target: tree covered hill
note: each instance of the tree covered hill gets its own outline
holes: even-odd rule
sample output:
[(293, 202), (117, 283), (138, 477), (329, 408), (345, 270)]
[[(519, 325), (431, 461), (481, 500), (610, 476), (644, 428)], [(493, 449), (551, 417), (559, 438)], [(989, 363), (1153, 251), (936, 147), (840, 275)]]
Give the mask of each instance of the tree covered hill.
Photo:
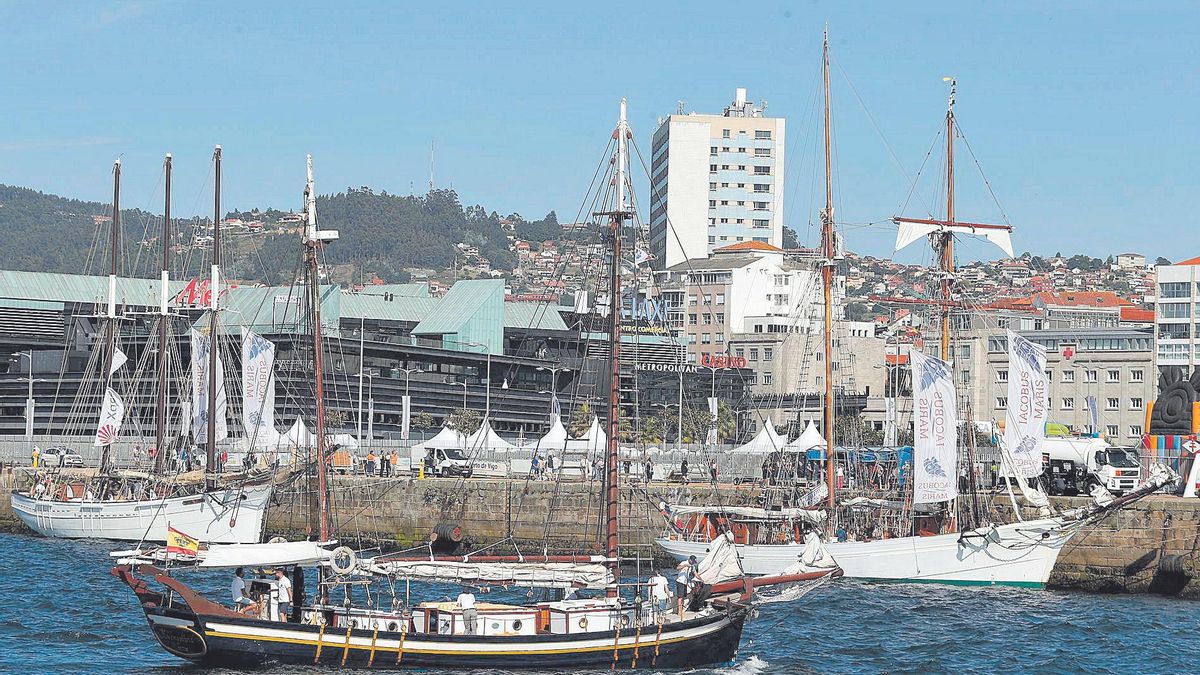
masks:
[[(341, 238), (324, 250), (324, 261), (331, 265), (352, 265), (368, 277), (373, 274), (391, 282), (406, 280), (405, 268), (449, 269), (455, 262), (457, 242), (474, 245), (496, 270), (510, 270), (515, 262), (499, 215), (478, 205), (464, 207), (453, 190), (434, 190), (425, 195), (401, 196), (360, 188), (318, 198), (317, 210), (322, 229), (338, 229)], [(0, 269), (103, 274), (107, 269), (106, 257), (109, 205), (69, 199), (24, 188), (0, 185), (0, 234), (7, 245), (0, 247)], [(227, 245), (226, 277), (282, 283), (293, 277), (301, 258), (297, 231), (274, 227), (286, 212), (257, 210), (229, 212), (228, 216), (267, 223), (263, 233), (232, 234), (223, 238)], [(157, 235), (161, 217), (137, 210), (122, 210), (124, 274), (153, 276), (158, 261)], [(196, 219), (175, 222), (178, 275), (199, 273), (207, 256), (206, 244), (195, 239), (210, 221)], [(527, 221), (515, 214), (509, 216), (519, 237), (556, 240), (562, 232), (553, 211), (540, 221)], [(85, 265), (94, 247), (101, 252), (100, 260), (89, 267)]]

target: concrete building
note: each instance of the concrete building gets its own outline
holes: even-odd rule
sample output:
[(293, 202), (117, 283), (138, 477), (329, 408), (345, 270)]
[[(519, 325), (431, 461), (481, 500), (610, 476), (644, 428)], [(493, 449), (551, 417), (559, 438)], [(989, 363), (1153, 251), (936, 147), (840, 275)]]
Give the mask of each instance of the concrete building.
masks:
[(1200, 272), (1200, 256), (1171, 265), (1161, 265), (1157, 267), (1157, 297), (1155, 309), (1155, 350), (1157, 366), (1186, 366), (1190, 373), (1200, 362)]
[(746, 90), (738, 87), (734, 102), (719, 115), (680, 112), (661, 121), (653, 136), (649, 225), (652, 251), (658, 269), (669, 268), (688, 260), (705, 259), (713, 249), (750, 240), (782, 247), (785, 155), (785, 120), (765, 116), (765, 105), (756, 105), (746, 99)]

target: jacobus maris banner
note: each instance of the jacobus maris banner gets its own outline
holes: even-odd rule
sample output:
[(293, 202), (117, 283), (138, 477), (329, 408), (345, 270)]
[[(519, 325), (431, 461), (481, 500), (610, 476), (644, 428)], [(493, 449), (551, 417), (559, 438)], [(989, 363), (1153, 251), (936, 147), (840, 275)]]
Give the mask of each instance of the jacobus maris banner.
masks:
[(1048, 385), (1045, 373), (1046, 350), (1042, 347), (1009, 330), (1009, 378), (1004, 440), (1016, 464), (1016, 471), (1028, 478), (1042, 474), (1041, 450), (1044, 443), (1048, 409)]
[(949, 363), (915, 350), (911, 354), (913, 375), (915, 384), (914, 405), (915, 442), (914, 447), (914, 503), (928, 503), (952, 500), (957, 496), (957, 427), (955, 393)]
[(275, 356), (275, 344), (252, 331), (247, 330), (243, 332), (242, 351), (243, 409), (243, 423), (247, 440), (252, 442), (254, 447), (271, 447), (275, 445), (277, 433), (274, 424), (275, 390), (273, 372), (273, 364)]

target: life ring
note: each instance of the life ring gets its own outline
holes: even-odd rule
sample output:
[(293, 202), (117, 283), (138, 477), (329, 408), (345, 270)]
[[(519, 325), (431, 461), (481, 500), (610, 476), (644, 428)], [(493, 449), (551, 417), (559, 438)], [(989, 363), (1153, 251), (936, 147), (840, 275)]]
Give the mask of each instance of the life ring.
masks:
[(272, 544), (276, 544), (285, 543), (289, 540), (282, 536), (275, 536), (270, 538), (267, 543)]
[(331, 570), (340, 575), (345, 575), (351, 573), (355, 568), (357, 560), (355, 552), (350, 548), (346, 546), (339, 546), (332, 551), (329, 562)]
[(578, 620), (578, 625), (580, 629), (586, 630), (588, 625), (588, 620), (586, 616), (582, 617)]

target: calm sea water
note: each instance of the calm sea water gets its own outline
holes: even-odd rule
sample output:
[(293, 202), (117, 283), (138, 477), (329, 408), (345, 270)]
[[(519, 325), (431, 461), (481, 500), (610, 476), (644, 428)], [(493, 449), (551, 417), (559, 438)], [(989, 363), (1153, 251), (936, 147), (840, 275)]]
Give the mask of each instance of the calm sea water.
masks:
[[(797, 602), (766, 605), (746, 631), (736, 663), (699, 671), (704, 675), (751, 675), (777, 673), (990, 673), (1000, 672), (1109, 673), (1169, 673), (1197, 672), (1195, 647), (1200, 636), (1195, 602), (1142, 596), (1107, 596), (994, 588), (975, 589), (918, 585), (873, 586), (839, 580)], [(153, 640), (131, 592), (108, 573), (110, 543), (91, 541), (62, 541), (15, 535), (0, 536), (0, 671), (26, 673), (186, 673), (200, 670), (163, 652)], [(257, 670), (261, 673), (307, 672), (303, 669)], [(227, 579), (212, 582), (221, 589)]]

